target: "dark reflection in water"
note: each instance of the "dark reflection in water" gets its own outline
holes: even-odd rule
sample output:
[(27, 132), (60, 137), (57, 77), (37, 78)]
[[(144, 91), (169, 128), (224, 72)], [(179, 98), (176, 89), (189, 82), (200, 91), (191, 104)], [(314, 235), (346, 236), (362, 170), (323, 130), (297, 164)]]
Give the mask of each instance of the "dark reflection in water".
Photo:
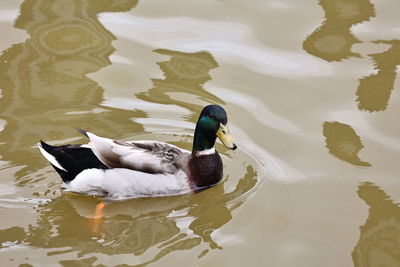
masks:
[[(353, 44), (361, 42), (351, 33), (350, 28), (355, 24), (367, 21), (371, 18), (375, 16), (374, 5), (368, 0), (320, 0), (320, 4), (324, 10), (326, 19), (321, 26), (317, 29), (304, 41), (303, 46), (304, 50), (313, 55), (328, 61), (339, 61), (351, 56), (360, 57), (360, 54), (351, 52)], [(372, 42), (378, 44), (386, 44), (391, 45), (391, 48), (383, 52), (369, 55), (373, 60), (376, 73), (370, 75), (359, 80), (359, 85), (356, 92), (358, 105), (358, 109), (372, 112), (386, 110), (397, 74), (396, 71), (398, 65), (400, 65), (400, 40), (380, 40)]]
[(331, 154), (342, 160), (354, 165), (363, 166), (372, 166), (369, 162), (362, 161), (358, 156), (358, 152), (364, 147), (359, 136), (355, 132), (350, 125), (345, 124), (337, 122), (324, 122), (323, 127), (323, 134), (326, 139), (326, 146)]
[[(351, 32), (351, 27), (356, 24), (367, 21), (375, 15), (374, 5), (368, 0), (320, 0), (319, 2), (325, 12), (325, 20), (322, 25), (311, 34), (303, 43), (303, 48), (309, 53), (328, 61), (339, 61), (351, 56), (360, 57), (360, 54), (351, 52), (352, 45), (360, 42)], [(397, 75), (396, 70), (398, 65), (400, 65), (400, 41), (396, 40), (388, 41), (376, 41), (373, 43), (382, 44), (390, 44), (391, 48), (381, 53), (371, 54), (375, 67), (376, 73), (360, 79), (356, 94), (359, 109), (371, 112), (385, 110), (388, 104), (391, 92)], [(343, 124), (338, 122), (331, 123), (325, 122), (323, 133), (326, 138), (326, 145), (330, 153), (343, 160), (352, 164), (360, 166), (371, 166), (371, 163), (360, 160), (357, 154), (363, 147), (360, 137), (355, 132), (350, 125)]]
[(384, 266), (391, 267), (400, 266), (400, 207), (399, 203), (395, 203), (382, 189), (372, 183), (367, 182), (359, 186), (358, 193), (359, 197), (369, 206), (369, 215), (365, 224), (361, 226), (360, 237), (358, 243), (354, 249), (352, 255), (354, 266), (358, 267), (375, 266)]
[(133, 132), (141, 129), (141, 125), (130, 123), (129, 118), (145, 115), (141, 112), (127, 111), (100, 106), (103, 96), (103, 89), (97, 83), (86, 76), (110, 64), (109, 56), (114, 50), (110, 43), (116, 38), (100, 24), (96, 17), (99, 12), (115, 12), (128, 11), (137, 4), (137, 0), (107, 1), (99, 0), (27, 0), (21, 6), (20, 15), (15, 23), (15, 27), (26, 30), (30, 37), (23, 43), (19, 43), (4, 51), (0, 57), (0, 84), (3, 96), (0, 100), (0, 118), (6, 120), (6, 126), (0, 135), (0, 152), (3, 160), (19, 166), (27, 166), (18, 172), (19, 185), (23, 185), (32, 178), (23, 177), (31, 171), (42, 167), (39, 163), (42, 159), (33, 146), (39, 139), (50, 140), (59, 140), (80, 136), (75, 132), (76, 127), (96, 130), (97, 134), (117, 137), (120, 133)]
[(375, 15), (374, 6), (369, 0), (320, 0), (319, 3), (325, 11), (325, 20), (320, 27), (315, 30), (303, 43), (303, 49), (309, 53), (328, 61), (338, 61), (352, 56), (355, 57), (361, 57), (358, 53), (351, 52), (352, 45), (360, 42), (351, 32), (350, 28), (354, 25), (368, 20)]
[(207, 103), (224, 104), (222, 100), (207, 91), (202, 87), (204, 83), (211, 79), (209, 71), (219, 66), (218, 64), (210, 53), (206, 52), (188, 53), (163, 49), (153, 50), (160, 54), (171, 56), (170, 60), (158, 63), (165, 76), (165, 79), (152, 79), (153, 87), (145, 92), (138, 93), (136, 96), (139, 98), (149, 102), (165, 104), (174, 104), (193, 111), (190, 121), (195, 121), (199, 113), (204, 106), (183, 100), (178, 99), (180, 93), (188, 96), (192, 95), (194, 97), (199, 98)]
[(400, 63), (400, 40), (391, 40), (389, 41), (376, 41), (373, 43), (378, 43), (391, 45), (391, 48), (384, 52), (370, 55), (373, 60), (375, 69), (377, 72), (361, 79), (357, 91), (357, 100), (359, 109), (371, 112), (385, 110), (387, 107), (397, 74), (396, 70)]
[[(138, 199), (122, 202), (111, 203), (106, 206), (104, 212), (106, 217), (98, 219), (92, 218), (95, 206), (98, 201), (92, 198), (65, 194), (45, 204), (39, 205), (37, 209), (38, 217), (35, 225), (30, 225), (27, 231), (19, 227), (8, 228), (0, 232), (1, 240), (0, 247), (11, 244), (27, 244), (35, 247), (52, 249), (46, 254), (50, 256), (77, 251), (79, 258), (91, 253), (103, 253), (108, 255), (121, 254), (133, 254), (137, 256), (142, 255), (150, 249), (151, 255), (146, 255), (147, 261), (142, 263), (143, 265), (157, 261), (170, 253), (179, 250), (188, 250), (199, 246), (201, 250), (198, 256), (202, 257), (211, 249), (223, 249), (211, 235), (232, 219), (232, 210), (240, 206), (247, 198), (249, 192), (253, 189), (257, 182), (257, 173), (250, 164), (245, 175), (239, 181), (234, 190), (225, 193), (224, 182), (204, 192), (185, 196), (166, 198)], [(96, 259), (89, 258), (80, 260), (88, 261), (93, 263)]]

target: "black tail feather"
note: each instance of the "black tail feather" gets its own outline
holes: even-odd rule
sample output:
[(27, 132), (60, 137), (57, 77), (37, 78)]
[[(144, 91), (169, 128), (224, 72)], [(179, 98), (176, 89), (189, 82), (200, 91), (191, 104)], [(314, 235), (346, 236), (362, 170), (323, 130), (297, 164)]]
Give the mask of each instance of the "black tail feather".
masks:
[(51, 153), (53, 146), (50, 145), (41, 140), (40, 139), (40, 144), (42, 148), (46, 151), (51, 154)]
[(61, 177), (64, 182), (69, 182), (73, 180), (78, 174), (87, 169), (95, 168), (102, 169), (109, 169), (109, 167), (103, 164), (95, 155), (90, 148), (82, 147), (80, 144), (72, 145), (52, 146), (48, 144), (41, 140), (40, 144), (44, 150), (53, 156), (57, 161), (65, 170), (58, 168), (52, 164), (51, 164)]
[(78, 132), (79, 132), (87, 137), (88, 137), (87, 131), (83, 130), (84, 129), (77, 128)]

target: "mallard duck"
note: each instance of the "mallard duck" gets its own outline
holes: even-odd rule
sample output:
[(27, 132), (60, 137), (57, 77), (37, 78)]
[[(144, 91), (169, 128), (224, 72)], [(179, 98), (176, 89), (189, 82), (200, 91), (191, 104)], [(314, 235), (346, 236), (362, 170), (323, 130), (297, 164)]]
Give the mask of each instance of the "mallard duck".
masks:
[(92, 133), (82, 130), (78, 130), (89, 139), (89, 144), (70, 144), (58, 146), (52, 146), (42, 141), (37, 145), (41, 152), (59, 174), (64, 182), (64, 188), (68, 191), (83, 194), (101, 196), (113, 199), (118, 199), (177, 195), (196, 192), (215, 185), (222, 179), (223, 171), (222, 159), (214, 147), (217, 136), (225, 146), (233, 150), (237, 148), (229, 132), (227, 124), (227, 115), (224, 109), (218, 105), (208, 105), (202, 111), (196, 124), (192, 152), (164, 142), (152, 141), (134, 141), (124, 142), (97, 136)]

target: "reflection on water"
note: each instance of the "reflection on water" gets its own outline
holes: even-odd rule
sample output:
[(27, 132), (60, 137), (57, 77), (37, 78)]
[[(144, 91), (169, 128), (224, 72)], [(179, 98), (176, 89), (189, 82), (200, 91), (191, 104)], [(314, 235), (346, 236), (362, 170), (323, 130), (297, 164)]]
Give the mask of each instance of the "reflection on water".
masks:
[(358, 193), (359, 197), (369, 206), (369, 215), (365, 224), (361, 226), (359, 242), (354, 249), (352, 255), (354, 266), (358, 267), (371, 266), (400, 266), (400, 207), (399, 203), (395, 203), (382, 189), (372, 183), (367, 182), (359, 186)]
[(358, 152), (364, 147), (359, 136), (356, 133), (349, 125), (337, 122), (324, 122), (323, 127), (323, 134), (326, 139), (326, 146), (331, 154), (349, 163), (360, 166), (372, 166), (369, 162), (362, 161), (358, 156)]
[(26, 30), (30, 37), (23, 43), (19, 43), (4, 51), (0, 58), (0, 78), (3, 97), (0, 100), (1, 119), (6, 121), (5, 129), (1, 132), (0, 137), (2, 159), (18, 166), (30, 166), (17, 173), (21, 186), (32, 178), (20, 179), (29, 172), (38, 168), (41, 157), (33, 147), (39, 139), (50, 140), (61, 140), (78, 135), (74, 128), (96, 129), (96, 133), (116, 136), (122, 132), (131, 132), (142, 127), (128, 122), (129, 118), (144, 114), (137, 112), (118, 110), (99, 106), (103, 98), (103, 89), (97, 83), (86, 76), (110, 64), (109, 56), (114, 50), (110, 43), (116, 38), (100, 24), (96, 17), (99, 12), (113, 12), (128, 11), (137, 4), (137, 0), (116, 1), (28, 0), (21, 5), (20, 15), (15, 23), (15, 27)]
[(143, 255), (145, 260), (144, 264), (156, 261), (176, 250), (186, 250), (199, 247), (199, 257), (203, 256), (211, 249), (222, 249), (222, 247), (214, 237), (213, 233), (231, 220), (233, 211), (245, 201), (249, 193), (257, 183), (257, 172), (249, 165), (244, 175), (231, 192), (225, 192), (224, 182), (202, 193), (170, 198), (136, 199), (130, 201), (110, 203), (104, 209), (104, 217), (98, 229), (93, 232), (93, 212), (98, 201), (93, 198), (65, 194), (47, 203), (38, 206), (37, 211), (39, 215), (35, 225), (31, 225), (26, 231), (19, 227), (12, 227), (1, 231), (0, 247), (18, 244), (26, 244), (37, 247), (50, 249), (49, 256), (77, 251), (79, 257), (96, 252), (109, 255), (118, 254), (132, 254), (136, 256)]
[(60, 262), (61, 266), (66, 266), (64, 267), (73, 266), (81, 267), (88, 266), (93, 266), (93, 264), (97, 259), (97, 258), (93, 256), (93, 257), (86, 258), (77, 260), (61, 260)]
[[(361, 42), (350, 32), (352, 26), (358, 23), (364, 22), (375, 16), (374, 5), (368, 0), (320, 0), (320, 4), (324, 10), (326, 19), (321, 27), (315, 30), (303, 43), (303, 48), (309, 53), (328, 61), (338, 61), (352, 56), (361, 57), (360, 54), (351, 52), (353, 44)], [(397, 73), (396, 69), (400, 62), (400, 41), (396, 40), (389, 41), (374, 41), (378, 44), (380, 43), (392, 45), (389, 50), (375, 54), (371, 54), (375, 67), (376, 73), (360, 79), (356, 94), (359, 109), (371, 112), (385, 110), (388, 104), (391, 92), (393, 89)], [(364, 166), (371, 166), (371, 164), (360, 160), (357, 154), (363, 147), (360, 137), (354, 131), (350, 125), (334, 122), (336, 123), (324, 123), (324, 128), (323, 133), (326, 138), (327, 147), (330, 153), (343, 160), (355, 165)]]
[(391, 48), (384, 52), (370, 55), (373, 60), (376, 73), (360, 79), (359, 85), (357, 91), (357, 100), (359, 109), (369, 111), (369, 112), (386, 110), (397, 74), (396, 70), (398, 65), (400, 65), (400, 40), (391, 40), (389, 41), (377, 41), (374, 43), (381, 43), (391, 45)]
[(186, 100), (179, 100), (180, 94), (184, 94), (184, 97), (192, 96), (201, 100), (208, 104), (212, 103), (217, 104), (224, 104), (224, 102), (216, 96), (203, 89), (204, 83), (211, 79), (209, 71), (219, 66), (218, 64), (210, 53), (206, 52), (188, 53), (163, 49), (158, 49), (154, 52), (165, 55), (171, 56), (170, 60), (158, 63), (165, 76), (165, 79), (152, 79), (153, 87), (145, 92), (138, 93), (137, 97), (149, 102), (165, 104), (174, 104), (187, 109), (193, 112), (190, 121), (195, 121), (204, 104), (196, 104), (196, 102), (189, 102)]
[(350, 32), (351, 27), (356, 24), (364, 21), (368, 21), (371, 17), (375, 16), (374, 5), (368, 0), (320, 0), (319, 3), (322, 7), (325, 13), (325, 20), (320, 27), (315, 30), (303, 43), (303, 48), (309, 53), (328, 61), (338, 61), (352, 56), (355, 57), (360, 57), (360, 55), (351, 51), (353, 44), (361, 42)]
[[(336, 229), (328, 228), (349, 212), (337, 200), (336, 192), (355, 209), (366, 208), (363, 201), (352, 203), (354, 194), (346, 195), (341, 191), (354, 185), (353, 172), (382, 172), (382, 183), (394, 182), (395, 166), (363, 158), (363, 136), (380, 137), (387, 132), (373, 131), (377, 118), (364, 113), (372, 132), (360, 132), (362, 127), (331, 122), (324, 124), (325, 144), (334, 156), (353, 164), (367, 166), (370, 160), (374, 168), (350, 168), (351, 173), (336, 167), (337, 159), (325, 160), (318, 148), (318, 138), (298, 148), (308, 149), (309, 159), (298, 163), (299, 151), (285, 149), (286, 144), (298, 145), (315, 133), (315, 125), (320, 125), (329, 118), (318, 120), (318, 114), (332, 114), (332, 106), (341, 109), (345, 90), (339, 90), (333, 99), (328, 99), (322, 90), (310, 91), (310, 82), (317, 88), (332, 80), (340, 80), (339, 84), (353, 92), (350, 101), (355, 101), (356, 83), (361, 78), (357, 103), (361, 110), (383, 110), (389, 98), (398, 61), (398, 41), (385, 41), (392, 47), (381, 53), (361, 60), (342, 60), (357, 55), (351, 52), (359, 38), (350, 28), (375, 16), (372, 1), (336, 0), (302, 2), (286, 1), (286, 7), (271, 9), (273, 1), (262, 1), (252, 4), (242, 1), (201, 1), (183, 2), (144, 1), (131, 13), (109, 15), (120, 37), (115, 44), (119, 49), (114, 66), (108, 66), (114, 37), (96, 20), (100, 12), (126, 11), (134, 7), (137, 1), (114, 0), (65, 0), (59, 1), (25, 0), (16, 25), (28, 39), (11, 47), (0, 54), (0, 87), (3, 91), (0, 100), (0, 130), (4, 120), (6, 129), (0, 131), (0, 154), (2, 158), (0, 174), (7, 183), (1, 186), (0, 212), (3, 218), (0, 227), (0, 246), (2, 266), (18, 266), (21, 262), (35, 265), (91, 266), (162, 265), (223, 265), (217, 261), (256, 266), (260, 261), (271, 262), (270, 266), (309, 266), (311, 261), (334, 266), (336, 260), (350, 264), (350, 251), (354, 248), (353, 257), (355, 266), (399, 265), (397, 240), (399, 227), (398, 206), (376, 187), (370, 184), (360, 186), (360, 197), (370, 205), (370, 216), (360, 231), (353, 225), (359, 225), (358, 216), (350, 216), (347, 223)], [(243, 148), (259, 156), (269, 149), (272, 160), (267, 162), (285, 173), (294, 163), (298, 172), (312, 178), (289, 184), (271, 181), (251, 202), (245, 197), (256, 189), (256, 173), (263, 170), (249, 167), (245, 176), (247, 156), (238, 159), (239, 150), (226, 160), (228, 177), (224, 183), (198, 194), (164, 199), (136, 200), (106, 204), (103, 218), (94, 219), (93, 215), (98, 199), (58, 193), (59, 181), (33, 146), (41, 138), (61, 143), (79, 142), (75, 127), (86, 128), (102, 135), (118, 138), (127, 138), (147, 128), (151, 116), (158, 112), (170, 112), (159, 116), (169, 122), (175, 114), (191, 114), (178, 120), (192, 126), (197, 113), (205, 103), (224, 104), (227, 100), (235, 121), (248, 127), (242, 131)], [(343, 61), (338, 63), (327, 63), (334, 70), (329, 77), (311, 77), (300, 71), (296, 79), (286, 73), (293, 66), (309, 66), (306, 61), (289, 55), (321, 22), (303, 19), (304, 13), (314, 18), (325, 13), (326, 20), (304, 43), (308, 60), (327, 61)], [(100, 72), (116, 87), (107, 89), (107, 96), (129, 95), (122, 77), (132, 74), (132, 88), (145, 88), (142, 92), (125, 100), (140, 103), (144, 112), (118, 109), (118, 100), (113, 107), (104, 107), (104, 89), (86, 75), (107, 67)], [(292, 188), (301, 189), (311, 185), (320, 190), (333, 183), (333, 194), (310, 200), (302, 190), (293, 198), (279, 198)], [(268, 131), (263, 123), (253, 123), (271, 114), (277, 118), (276, 124), (291, 120), (302, 128), (300, 134), (279, 126), (282, 134)], [(395, 140), (388, 139), (369, 147), (369, 152), (396, 155)], [(360, 70), (345, 72), (339, 67), (345, 65), (350, 71), (372, 58), (376, 70), (368, 77), (353, 76)], [(310, 97), (321, 101), (311, 109), (299, 109), (293, 113), (293, 105), (272, 105), (280, 100), (302, 103)], [(153, 136), (189, 148), (189, 138), (171, 130), (167, 138), (151, 132)], [(271, 104), (270, 110), (250, 109), (252, 97)], [(214, 94), (207, 93), (207, 83), (214, 75), (219, 77), (213, 84), (225, 89)], [(152, 86), (135, 85), (135, 79), (141, 74), (140, 82), (148, 84), (147, 74), (163, 71), (163, 77), (152, 75)], [(260, 75), (257, 66), (265, 66), (268, 74), (277, 65), (282, 75)], [(382, 16), (391, 6), (374, 1), (378, 15)], [(326, 220), (320, 216), (327, 207), (324, 203), (339, 203), (331, 208), (331, 216)], [(264, 34), (267, 16), (271, 25), (276, 24), (280, 30)], [(53, 179), (56, 186), (44, 189), (37, 173), (46, 181)], [(321, 221), (321, 228), (305, 227), (304, 220)], [(216, 52), (185, 53), (175, 50), (201, 51), (205, 46)], [(330, 171), (342, 174), (343, 181), (333, 181)], [(304, 30), (314, 26), (311, 31), (294, 34), (292, 25)], [(286, 164), (277, 163), (272, 159), (283, 157)], [(301, 217), (294, 213), (300, 204), (302, 208)], [(315, 163), (324, 165), (327, 172), (315, 167)], [(120, 70), (118, 78), (106, 75)], [(273, 61), (286, 55), (291, 59)], [(154, 58), (163, 58), (157, 67)], [(247, 206), (236, 209), (245, 200)], [(299, 90), (292, 90), (294, 80)], [(13, 188), (16, 181), (23, 187)], [(349, 121), (357, 120), (360, 116), (353, 116)], [(395, 23), (386, 23), (395, 30)], [(15, 171), (24, 166), (23, 170), (15, 175)], [(327, 250), (320, 250), (322, 242)], [(138, 50), (144, 56), (136, 57)]]
[[(375, 16), (374, 5), (368, 0), (320, 0), (320, 4), (323, 8), (325, 12), (325, 20), (322, 26), (315, 30), (303, 43), (303, 47), (308, 53), (329, 61), (338, 61), (352, 56), (361, 57), (361, 54), (350, 52), (353, 44), (361, 42), (350, 32), (350, 28), (354, 25), (366, 21)], [(384, 52), (369, 55), (373, 60), (376, 73), (360, 79), (356, 94), (359, 109), (371, 112), (386, 110), (397, 74), (396, 69), (400, 62), (400, 40), (380, 40), (372, 42), (378, 44), (386, 44), (391, 45), (391, 48)]]

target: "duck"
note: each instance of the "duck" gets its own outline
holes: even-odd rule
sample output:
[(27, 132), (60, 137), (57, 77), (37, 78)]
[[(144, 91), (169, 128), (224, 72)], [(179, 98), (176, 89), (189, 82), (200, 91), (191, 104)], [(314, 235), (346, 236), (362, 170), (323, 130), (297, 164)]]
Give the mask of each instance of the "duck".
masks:
[(198, 192), (210, 187), (214, 186), (220, 182), (223, 176), (223, 163), (221, 157), (214, 147), (217, 137), (228, 149), (235, 150), (237, 147), (229, 131), (227, 113), (221, 105), (208, 105), (203, 108), (196, 124), (193, 141), (192, 151), (186, 150), (165, 142), (148, 140), (128, 141), (121, 141), (98, 136), (90, 132), (78, 128), (79, 132), (86, 136), (90, 141), (86, 144), (69, 144), (57, 146), (50, 145), (41, 140), (37, 145), (42, 155), (52, 166), (64, 182), (63, 189), (70, 192), (87, 195), (103, 197), (110, 199), (123, 199), (179, 195)]

